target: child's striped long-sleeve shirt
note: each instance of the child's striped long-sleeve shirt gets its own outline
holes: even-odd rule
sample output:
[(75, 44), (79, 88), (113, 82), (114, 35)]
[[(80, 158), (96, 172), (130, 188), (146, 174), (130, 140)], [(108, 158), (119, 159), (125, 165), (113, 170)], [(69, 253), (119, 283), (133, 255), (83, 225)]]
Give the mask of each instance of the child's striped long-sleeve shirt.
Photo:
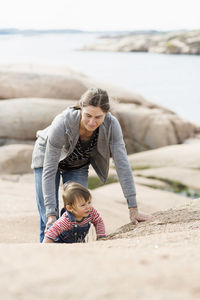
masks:
[[(105, 235), (105, 226), (103, 221), (100, 215), (97, 211), (96, 209), (92, 208), (88, 216), (84, 218), (80, 221), (78, 221), (74, 218), (73, 214), (68, 211), (65, 212), (47, 231), (45, 235), (47, 237), (55, 242), (73, 243), (82, 241), (81, 240), (81, 235), (83, 240), (84, 240), (84, 238), (88, 232), (91, 222), (94, 226), (96, 231), (97, 237), (97, 238), (104, 237)], [(76, 239), (75, 236), (79, 236), (79, 239)], [(61, 239), (63, 241), (60, 241), (60, 237)]]

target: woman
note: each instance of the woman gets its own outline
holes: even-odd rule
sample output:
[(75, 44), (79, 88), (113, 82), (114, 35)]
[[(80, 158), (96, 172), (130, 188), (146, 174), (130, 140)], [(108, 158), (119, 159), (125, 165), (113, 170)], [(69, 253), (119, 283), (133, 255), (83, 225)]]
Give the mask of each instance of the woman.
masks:
[(116, 118), (109, 112), (110, 107), (108, 94), (105, 90), (91, 88), (82, 95), (78, 106), (68, 108), (54, 119), (51, 125), (45, 129), (37, 132), (37, 140), (34, 147), (32, 165), (34, 169), (36, 190), (36, 197), (40, 218), (40, 242), (43, 242), (45, 227), (55, 222), (58, 217), (58, 193), (60, 177), (62, 177), (63, 182), (72, 181), (79, 183), (88, 188), (88, 173), (89, 165), (92, 165), (102, 182), (105, 183), (108, 175), (110, 154), (112, 155), (123, 192), (128, 204), (131, 221), (136, 224), (140, 221), (148, 220), (148, 216), (140, 214), (137, 209), (136, 195), (134, 183), (130, 166), (128, 162), (125, 146), (120, 125)]

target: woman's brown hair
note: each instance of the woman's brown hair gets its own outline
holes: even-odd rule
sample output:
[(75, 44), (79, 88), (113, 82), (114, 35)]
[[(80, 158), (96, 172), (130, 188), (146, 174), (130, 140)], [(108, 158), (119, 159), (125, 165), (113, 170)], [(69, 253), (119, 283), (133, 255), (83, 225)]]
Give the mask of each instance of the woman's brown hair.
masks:
[(101, 108), (102, 111), (106, 113), (110, 110), (109, 98), (107, 93), (105, 90), (98, 88), (89, 88), (81, 97), (79, 103), (77, 106), (75, 106), (76, 109), (80, 109), (91, 105), (92, 106)]

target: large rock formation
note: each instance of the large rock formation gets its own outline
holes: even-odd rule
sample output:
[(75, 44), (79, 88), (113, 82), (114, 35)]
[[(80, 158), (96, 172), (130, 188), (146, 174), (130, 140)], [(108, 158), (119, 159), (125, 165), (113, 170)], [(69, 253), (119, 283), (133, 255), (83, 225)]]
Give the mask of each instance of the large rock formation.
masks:
[[(5, 98), (24, 96), (28, 97), (26, 98), (5, 100), (0, 102), (0, 145), (4, 145), (14, 143), (29, 143), (33, 144), (36, 137), (36, 131), (44, 128), (50, 125), (54, 117), (61, 112), (68, 106), (74, 104), (88, 87), (99, 87), (106, 88), (111, 97), (112, 109), (113, 114), (118, 118), (121, 125), (128, 153), (131, 153), (156, 148), (168, 145), (183, 143), (186, 139), (194, 137), (200, 130), (197, 126), (181, 119), (174, 113), (164, 108), (149, 102), (140, 96), (105, 84), (101, 85), (85, 76), (64, 68), (43, 67), (27, 65), (21, 66), (6, 66), (0, 67), (0, 97)], [(50, 96), (51, 99), (37, 98), (27, 98), (34, 95), (40, 95), (44, 97)], [(70, 100), (52, 99), (54, 95), (57, 99), (59, 95), (66, 99), (72, 99)]]
[(140, 169), (149, 168), (158, 168), (167, 166), (170, 167), (188, 168), (195, 169), (200, 169), (200, 141), (199, 143), (176, 145), (164, 147), (157, 149), (129, 155), (129, 160), (131, 164), (134, 168), (142, 168)]
[(31, 172), (31, 159), (32, 155), (33, 147), (32, 145), (27, 145), (23, 144), (17, 145), (13, 144), (15, 145), (9, 145), (1, 147), (0, 148), (0, 174), (22, 174)]
[(175, 114), (169, 111), (163, 111), (163, 109), (143, 107), (133, 104), (120, 104), (114, 106), (114, 112), (118, 119), (122, 127), (125, 141), (127, 146), (128, 153), (139, 152), (145, 150), (152, 149), (169, 145), (183, 143), (185, 139), (196, 135), (200, 130), (195, 125), (180, 118)]
[(40, 66), (34, 65), (28, 64), (30, 65), (4, 65), (0, 66), (0, 99), (18, 98), (27, 97), (32, 97), (70, 99), (78, 99), (81, 94), (87, 89), (86, 85), (82, 82), (81, 82), (80, 78), (84, 76), (74, 72), (68, 68), (61, 68), (45, 66)]
[[(145, 300), (151, 298), (155, 300), (166, 299), (184, 299), (197, 300), (200, 296), (199, 284), (200, 266), (199, 211), (200, 207), (193, 202), (189, 205), (174, 209), (173, 205), (167, 210), (154, 213), (154, 220), (133, 225), (129, 221), (127, 206), (119, 196), (115, 185), (109, 190), (100, 191), (95, 195), (95, 208), (98, 203), (100, 213), (106, 224), (106, 228), (115, 228), (124, 225), (112, 235), (112, 239), (87, 243), (60, 245), (39, 244), (39, 219), (36, 204), (33, 180), (21, 175), (17, 183), (6, 180), (0, 180), (1, 197), (0, 206), (0, 234), (1, 238), (0, 251), (1, 276), (0, 287), (1, 298), (12, 300), (30, 299), (34, 300), (43, 299), (54, 299), (65, 300), (67, 294), (69, 299), (80, 299), (84, 300), (93, 299), (121, 299), (125, 300), (134, 299)], [(154, 212), (159, 209), (163, 203), (171, 198), (168, 193), (165, 198), (160, 196), (159, 190), (152, 193), (148, 189), (140, 191), (141, 202), (146, 201), (152, 207)], [(62, 273), (55, 271), (55, 265), (58, 270), (62, 269)], [(98, 274), (94, 275), (94, 270), (98, 270)], [(52, 256), (55, 260), (52, 265)], [(195, 203), (200, 203), (200, 198)], [(144, 212), (150, 212), (146, 208)]]
[(133, 102), (142, 105), (148, 106), (153, 104), (145, 100), (142, 96), (115, 86), (102, 82), (96, 81), (84, 75), (67, 68), (35, 65), (0, 65), (0, 99), (32, 97), (79, 100), (81, 96), (88, 88), (95, 87), (106, 89), (109, 95), (113, 100), (118, 101)]
[(0, 104), (0, 145), (16, 142), (23, 141), (25, 142), (30, 141), (34, 141), (36, 137), (36, 131), (44, 128), (50, 125), (55, 116), (60, 113), (69, 106), (75, 103), (77, 101), (72, 101), (53, 99), (45, 99), (27, 98), (22, 99), (17, 99), (1, 101)]
[[(165, 110), (156, 108), (144, 107), (134, 104), (120, 104), (114, 103), (113, 108), (113, 113), (118, 118), (121, 125), (128, 153), (136, 152), (151, 149), (173, 144), (183, 143), (185, 139), (195, 136), (198, 130), (196, 126), (188, 122), (181, 119), (175, 114)], [(77, 102), (72, 100), (46, 99), (26, 98), (24, 99), (6, 100), (0, 102), (0, 144), (3, 145), (13, 143), (34, 141), (36, 137), (36, 131), (44, 128), (50, 125), (54, 117), (69, 106), (74, 104)]]
[[(140, 176), (140, 178), (149, 178), (163, 181), (172, 186), (166, 187), (177, 192), (193, 197), (199, 197), (200, 193), (200, 140), (198, 143), (177, 145), (169, 146), (157, 149), (134, 154), (129, 156), (129, 160), (132, 167), (136, 169), (134, 172), (135, 175)], [(154, 186), (153, 181), (149, 185)]]

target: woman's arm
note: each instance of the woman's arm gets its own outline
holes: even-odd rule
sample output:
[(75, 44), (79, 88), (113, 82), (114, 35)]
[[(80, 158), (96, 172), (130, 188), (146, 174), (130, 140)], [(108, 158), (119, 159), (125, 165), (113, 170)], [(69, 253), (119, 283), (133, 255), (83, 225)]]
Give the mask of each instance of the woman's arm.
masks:
[(112, 120), (111, 125), (112, 127), (110, 141), (110, 147), (112, 155), (115, 165), (116, 169), (122, 189), (124, 195), (127, 201), (129, 209), (131, 207), (137, 207), (136, 195), (136, 191), (133, 177), (131, 168), (128, 159), (124, 141), (123, 138), (121, 127), (118, 121), (115, 117), (112, 116)]
[(128, 204), (130, 219), (133, 223), (133, 224), (137, 224), (138, 222), (143, 221), (150, 220), (151, 216), (139, 213), (137, 207), (136, 195), (136, 191), (133, 177), (131, 168), (128, 159), (124, 141), (123, 138), (122, 131), (120, 125), (118, 121), (115, 117), (112, 117), (112, 129), (110, 145), (112, 155), (115, 165), (116, 169), (123, 192)]
[(64, 124), (62, 115), (58, 115), (53, 122), (49, 131), (48, 139), (46, 147), (43, 169), (42, 181), (44, 201), (46, 209), (46, 213), (47, 217), (50, 216), (57, 216), (58, 212), (57, 213), (56, 197), (55, 199), (56, 192), (55, 179), (61, 154), (61, 150), (66, 141), (66, 137)]

